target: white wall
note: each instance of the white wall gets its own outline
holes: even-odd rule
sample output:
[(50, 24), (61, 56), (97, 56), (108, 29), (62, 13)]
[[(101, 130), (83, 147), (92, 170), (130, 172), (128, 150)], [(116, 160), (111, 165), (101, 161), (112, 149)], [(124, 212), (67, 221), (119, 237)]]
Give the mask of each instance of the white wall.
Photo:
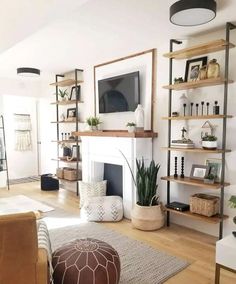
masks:
[[(168, 84), (169, 76), (168, 70), (169, 66), (168, 60), (161, 55), (169, 51), (169, 42), (157, 43), (157, 46), (149, 46), (148, 41), (145, 45), (133, 46), (131, 40), (128, 44), (123, 46), (123, 50), (112, 49), (107, 57), (102, 53), (97, 57), (95, 62), (86, 68), (84, 88), (85, 116), (94, 115), (93, 66), (111, 60), (125, 56), (151, 48), (157, 48), (157, 89), (155, 97), (154, 128), (158, 133), (158, 137), (154, 143), (154, 159), (161, 164), (161, 169), (159, 175), (159, 191), (162, 201), (166, 204), (166, 182), (160, 180), (160, 177), (166, 175), (166, 169), (167, 153), (160, 148), (167, 145), (167, 121), (160, 120), (162, 116), (167, 116), (168, 108), (168, 90), (165, 90), (161, 87)], [(230, 218), (225, 221), (225, 228), (224, 233), (229, 234), (234, 227), (232, 218), (235, 214), (235, 210), (228, 208), (228, 199), (231, 194), (236, 194), (236, 178), (235, 153), (236, 141), (233, 136), (236, 129), (235, 118), (228, 121), (227, 131), (228, 139), (228, 148), (234, 149), (232, 153), (227, 154), (227, 161), (226, 168), (227, 170), (226, 179), (230, 181), (232, 185), (225, 190), (225, 214), (229, 214)], [(221, 106), (222, 113), (223, 86), (217, 87), (209, 87), (187, 92), (176, 92), (173, 96), (173, 110), (179, 106), (179, 98), (182, 93), (186, 93), (192, 101), (200, 103), (203, 100), (212, 102), (217, 99)], [(210, 192), (208, 193), (219, 195), (220, 191), (207, 191), (192, 187), (183, 186), (171, 183), (171, 199), (188, 203), (190, 194), (201, 192)], [(173, 122), (173, 138), (178, 138), (181, 134), (180, 130), (184, 125), (188, 127), (190, 138), (198, 143), (200, 140), (201, 127), (205, 120), (199, 120), (201, 121), (179, 122)], [(177, 223), (211, 234), (218, 235), (218, 226), (209, 224), (178, 216), (171, 215), (171, 221)], [(206, 155), (201, 155), (172, 153), (172, 156), (185, 156), (186, 160), (185, 175), (189, 175), (192, 163), (205, 164)], [(236, 86), (234, 84), (229, 87), (229, 113), (235, 115), (235, 107), (236, 99), (234, 95)], [(178, 61), (178, 67), (175, 62), (174, 68), (175, 72), (174, 76), (178, 77), (180, 76), (184, 77), (185, 69), (185, 61)], [(195, 43), (199, 43), (218, 38), (224, 38), (224, 32), (221, 33), (208, 35), (203, 38), (195, 38)], [(234, 61), (236, 50), (231, 50), (231, 62), (230, 69), (232, 78), (235, 78), (236, 72)], [(221, 52), (209, 55), (209, 59), (216, 57), (222, 66), (224, 53)], [(216, 134), (221, 142), (220, 132), (221, 134), (221, 121), (216, 120), (212, 123), (219, 125)], [(232, 42), (236, 42), (236, 35), (234, 31), (232, 33)], [(220, 155), (211, 155), (208, 157), (220, 158)]]

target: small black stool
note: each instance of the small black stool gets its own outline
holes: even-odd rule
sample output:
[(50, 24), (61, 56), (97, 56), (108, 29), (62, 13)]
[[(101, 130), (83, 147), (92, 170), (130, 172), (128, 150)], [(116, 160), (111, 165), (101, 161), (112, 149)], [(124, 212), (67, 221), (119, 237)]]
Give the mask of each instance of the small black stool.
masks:
[(42, 175), (41, 176), (41, 190), (49, 191), (54, 190), (59, 190), (59, 181), (57, 179), (53, 178), (53, 175), (51, 174), (44, 174)]

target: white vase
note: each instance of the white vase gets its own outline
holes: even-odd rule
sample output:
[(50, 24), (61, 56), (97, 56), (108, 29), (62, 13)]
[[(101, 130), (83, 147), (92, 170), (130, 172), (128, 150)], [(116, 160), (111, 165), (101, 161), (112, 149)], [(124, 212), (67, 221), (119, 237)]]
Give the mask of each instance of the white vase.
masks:
[(127, 126), (127, 129), (129, 133), (131, 133), (135, 132), (136, 128), (135, 126)]
[(136, 131), (144, 131), (144, 110), (141, 104), (138, 104), (138, 105), (134, 113), (135, 115)]

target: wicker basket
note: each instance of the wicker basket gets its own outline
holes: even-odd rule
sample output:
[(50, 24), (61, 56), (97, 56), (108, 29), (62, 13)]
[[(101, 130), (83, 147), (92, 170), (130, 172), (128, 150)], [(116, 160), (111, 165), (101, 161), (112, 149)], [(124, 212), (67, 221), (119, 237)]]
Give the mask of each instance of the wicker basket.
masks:
[(190, 197), (190, 211), (193, 213), (195, 213), (209, 217), (213, 216), (219, 213), (219, 209), (220, 199), (219, 197), (200, 193), (201, 194), (194, 194), (194, 195)]
[(72, 168), (64, 168), (64, 179), (71, 181), (81, 180), (82, 176), (82, 171), (80, 170), (78, 170), (78, 174), (77, 176), (76, 169)]
[(59, 178), (63, 179), (64, 177), (64, 168), (57, 168), (56, 171), (56, 176)]

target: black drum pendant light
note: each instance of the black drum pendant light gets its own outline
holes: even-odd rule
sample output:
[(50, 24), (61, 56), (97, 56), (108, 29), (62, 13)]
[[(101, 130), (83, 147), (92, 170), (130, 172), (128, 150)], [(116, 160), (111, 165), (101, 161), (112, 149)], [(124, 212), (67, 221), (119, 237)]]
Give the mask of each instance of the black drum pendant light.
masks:
[(21, 76), (28, 77), (36, 77), (40, 75), (40, 70), (35, 68), (27, 67), (19, 67), (21, 68), (17, 68), (17, 74)]
[(216, 1), (212, 0), (182, 0), (175, 2), (170, 8), (170, 20), (173, 24), (181, 26), (195, 26), (204, 24), (214, 19), (216, 15)]

